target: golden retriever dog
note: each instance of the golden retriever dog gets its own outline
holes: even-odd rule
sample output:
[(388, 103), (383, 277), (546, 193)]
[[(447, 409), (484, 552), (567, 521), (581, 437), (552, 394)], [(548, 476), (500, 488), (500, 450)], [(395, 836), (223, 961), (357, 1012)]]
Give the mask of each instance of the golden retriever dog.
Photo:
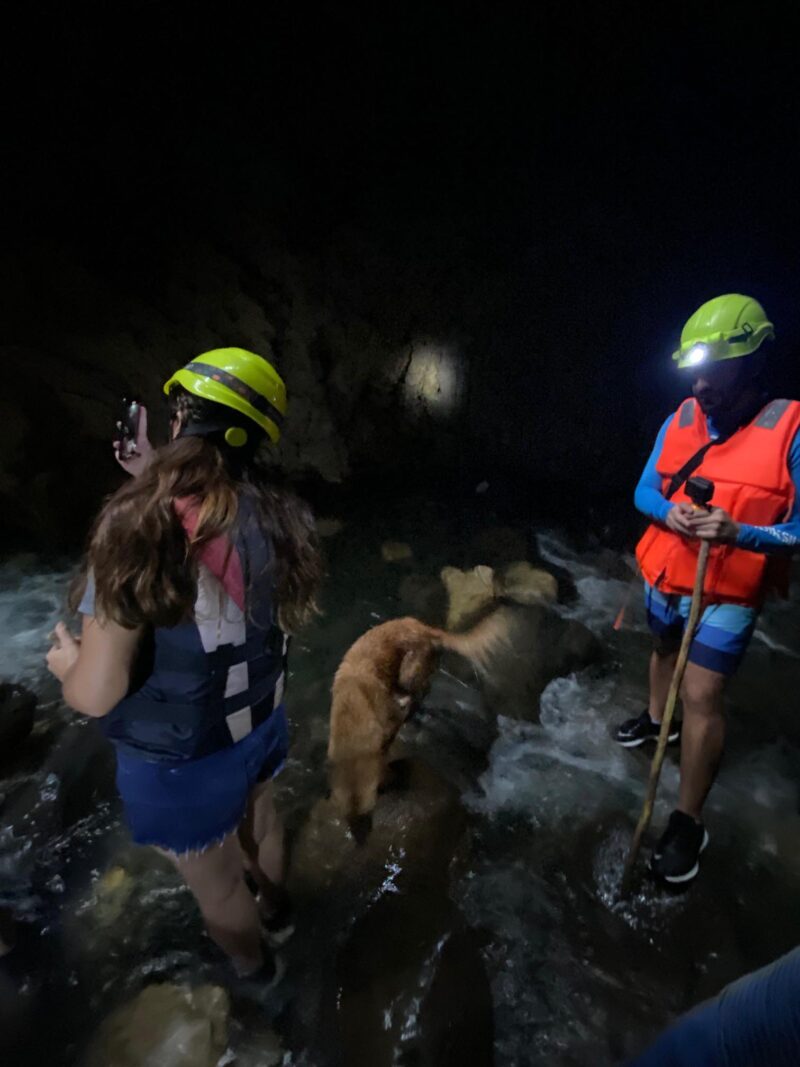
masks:
[(467, 632), (455, 634), (430, 626), (410, 617), (393, 620), (374, 627), (358, 639), (344, 656), (333, 680), (328, 758), (330, 765), (331, 794), (336, 808), (346, 820), (356, 841), (363, 844), (371, 826), (371, 817), (380, 787), (385, 783), (388, 769), (387, 752), (398, 731), (427, 690), (442, 650), (454, 651), (465, 657), (479, 670), (485, 670), (493, 650), (506, 641), (508, 625), (503, 612), (495, 610)]

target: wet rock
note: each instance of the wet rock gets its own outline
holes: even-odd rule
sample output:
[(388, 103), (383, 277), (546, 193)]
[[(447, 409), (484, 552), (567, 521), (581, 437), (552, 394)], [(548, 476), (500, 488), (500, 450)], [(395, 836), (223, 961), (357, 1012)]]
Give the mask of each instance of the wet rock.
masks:
[(539, 698), (544, 688), (553, 678), (569, 674), (599, 661), (603, 655), (602, 645), (586, 627), (574, 620), (566, 620), (546, 605), (507, 607), (510, 623), (508, 644), (493, 655), (490, 671), (484, 680), (484, 696), (490, 709), (496, 713), (537, 722), (539, 713)]
[[(449, 881), (452, 864), (465, 857), (466, 816), (458, 792), (420, 759), (413, 758), (393, 764), (402, 781), (379, 796), (371, 833), (363, 846), (356, 846), (328, 799), (317, 802), (300, 830), (292, 850), (288, 885), (303, 917), (300, 934), (313, 939), (314, 967), (328, 975), (323, 982), (307, 981), (292, 1006), (291, 1029), (295, 1031), (295, 1045), (319, 1063), (377, 1067), (407, 1061), (438, 1067), (457, 1063), (491, 1064), (492, 1032), (491, 1000), (476, 938), (449, 897)], [(325, 1020), (309, 1028), (308, 1019)]]
[(22, 687), (1, 682), (0, 687), (0, 764), (10, 761), (16, 747), (27, 738), (33, 728), (37, 699), (35, 695)]
[(478, 565), (471, 570), (463, 571), (453, 567), (445, 567), (441, 572), (441, 579), (447, 591), (448, 600), (447, 619), (446, 625), (448, 630), (456, 630), (467, 625), (487, 607), (495, 597), (497, 592), (495, 574), (492, 568), (484, 565)]
[(215, 1067), (227, 1045), (229, 1005), (227, 993), (219, 987), (207, 985), (194, 988), (164, 983), (146, 987), (132, 1001), (113, 1012), (101, 1025), (89, 1048), (84, 1062), (86, 1067)]
[(466, 925), (460, 913), (444, 892), (415, 891), (413, 895), (385, 895), (358, 921), (337, 959), (337, 1011), (344, 1063), (351, 1067), (391, 1067), (399, 1062), (418, 1064), (422, 1067), (490, 1067), (494, 1062), (494, 1034), (492, 996), (476, 933)]
[(401, 787), (389, 789), (380, 795), (374, 812), (372, 830), (363, 846), (356, 845), (345, 824), (338, 816), (330, 799), (321, 799), (312, 808), (293, 845), (288, 881), (289, 892), (300, 898), (318, 898), (334, 889), (363, 898), (379, 890), (387, 879), (387, 864), (402, 856), (402, 869), (428, 881), (440, 878), (461, 839), (466, 823), (466, 817), (457, 792), (420, 759), (402, 760), (404, 781)]
[(382, 558), (386, 562), (400, 562), (409, 560), (413, 558), (413, 552), (410, 546), (406, 543), (389, 541), (382, 544), (381, 551)]
[(169, 860), (152, 849), (127, 845), (115, 854), (113, 865), (100, 877), (88, 886), (84, 894), (63, 915), (63, 941), (82, 980), (93, 983), (100, 988), (113, 989), (116, 975), (136, 972), (143, 960), (178, 961), (185, 963), (190, 946), (196, 945), (204, 926), (194, 899)]
[(10, 909), (0, 906), (0, 958), (10, 953), (14, 947), (15, 939), (15, 925), (13, 915)]
[(431, 625), (442, 626), (445, 620), (447, 605), (447, 594), (441, 579), (434, 577), (412, 574), (405, 577), (400, 585), (398, 595), (402, 613), (413, 616)]

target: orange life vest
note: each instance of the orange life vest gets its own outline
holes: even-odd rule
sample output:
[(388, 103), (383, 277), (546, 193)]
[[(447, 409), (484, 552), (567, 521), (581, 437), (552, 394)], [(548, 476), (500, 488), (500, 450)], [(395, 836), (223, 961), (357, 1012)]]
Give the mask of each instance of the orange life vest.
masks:
[[(755, 419), (721, 443), (709, 448), (694, 474), (711, 480), (716, 485), (712, 505), (723, 508), (736, 522), (760, 526), (785, 521), (793, 505), (795, 491), (788, 467), (788, 452), (800, 425), (800, 402), (775, 399), (767, 404)], [(788, 583), (789, 561), (729, 545), (712, 545), (703, 593), (707, 602), (725, 602), (757, 606), (770, 588), (785, 594)], [(685, 539), (660, 523), (651, 524), (640, 541), (635, 555), (645, 579), (665, 593), (688, 595), (692, 593), (700, 541)], [(669, 424), (656, 468), (662, 479), (662, 492), (666, 493), (673, 475), (701, 448), (711, 440), (704, 415), (694, 398), (684, 401)], [(691, 502), (683, 485), (671, 498), (674, 503)]]

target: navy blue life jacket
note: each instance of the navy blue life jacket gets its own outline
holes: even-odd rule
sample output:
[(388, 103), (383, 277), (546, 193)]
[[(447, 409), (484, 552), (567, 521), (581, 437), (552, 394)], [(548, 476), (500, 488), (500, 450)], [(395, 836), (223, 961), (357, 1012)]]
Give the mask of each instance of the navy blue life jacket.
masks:
[[(152, 631), (151, 658), (145, 669), (143, 681), (135, 680), (128, 695), (101, 722), (105, 735), (132, 754), (148, 760), (186, 760), (199, 758), (236, 743), (263, 722), (282, 701), (289, 639), (278, 626), (271, 561), (273, 548), (257, 524), (253, 502), (242, 493), (231, 549), (238, 555), (245, 592), (244, 613), (239, 609), (221, 584), (201, 564), (194, 618), (174, 627), (157, 627)], [(218, 614), (206, 616), (210, 598), (218, 598)], [(227, 639), (222, 644), (216, 640), (220, 635)]]

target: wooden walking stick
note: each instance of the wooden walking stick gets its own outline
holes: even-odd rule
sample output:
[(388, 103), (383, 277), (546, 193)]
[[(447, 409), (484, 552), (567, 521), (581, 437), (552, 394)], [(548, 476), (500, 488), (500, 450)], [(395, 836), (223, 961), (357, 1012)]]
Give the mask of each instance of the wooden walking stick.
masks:
[[(656, 749), (651, 765), (647, 790), (641, 814), (634, 834), (622, 877), (620, 895), (623, 899), (629, 892), (633, 873), (643, 837), (649, 827), (676, 703), (687, 662), (689, 652), (699, 619), (702, 603), (704, 584), (711, 542), (703, 540), (700, 546), (689, 615), (671, 681)], [(708, 508), (714, 491), (714, 484), (701, 476), (688, 479), (686, 490), (696, 508)]]

